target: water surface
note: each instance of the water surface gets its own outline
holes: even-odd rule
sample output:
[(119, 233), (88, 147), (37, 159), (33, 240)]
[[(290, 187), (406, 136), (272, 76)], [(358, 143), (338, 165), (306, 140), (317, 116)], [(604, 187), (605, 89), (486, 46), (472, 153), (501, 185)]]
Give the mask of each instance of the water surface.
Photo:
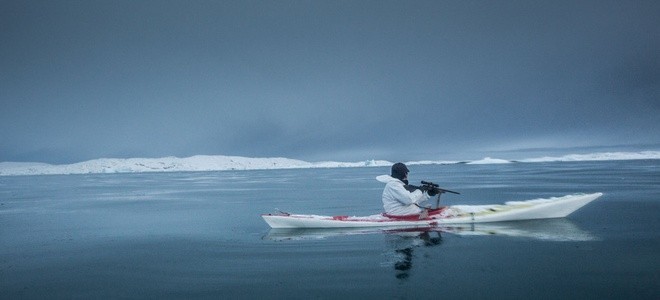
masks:
[(604, 196), (565, 219), (517, 222), (445, 228), (430, 232), (311, 230), (296, 231), (270, 230), (259, 214), (281, 211), (335, 215), (367, 215), (381, 212), (380, 196), (383, 186), (374, 177), (389, 172), (388, 168), (365, 168), (131, 174), (68, 175), (0, 177), (0, 298), (258, 298), (352, 298), (375, 297), (408, 299), (431, 298), (618, 298), (657, 299), (660, 294), (660, 217), (659, 160), (640, 161), (521, 163), (498, 165), (453, 165), (411, 166), (411, 181), (431, 180), (448, 189), (460, 191), (461, 196), (444, 195), (443, 204), (487, 204), (579, 193), (605, 192)]

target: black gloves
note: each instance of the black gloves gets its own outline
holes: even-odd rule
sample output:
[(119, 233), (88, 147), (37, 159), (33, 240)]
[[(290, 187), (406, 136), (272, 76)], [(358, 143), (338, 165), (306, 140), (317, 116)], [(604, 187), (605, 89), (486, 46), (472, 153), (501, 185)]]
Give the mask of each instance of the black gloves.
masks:
[(419, 187), (416, 187), (423, 192), (426, 192), (430, 197), (434, 196), (438, 194), (439, 190), (438, 190), (433, 187), (427, 185), (423, 185)]

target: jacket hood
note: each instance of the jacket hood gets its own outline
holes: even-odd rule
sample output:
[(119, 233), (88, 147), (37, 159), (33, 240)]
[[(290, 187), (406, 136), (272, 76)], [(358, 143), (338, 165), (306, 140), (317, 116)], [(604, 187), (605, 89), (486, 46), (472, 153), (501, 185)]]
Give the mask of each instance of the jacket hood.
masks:
[(383, 183), (388, 183), (392, 181), (398, 181), (402, 182), (402, 181), (389, 175), (380, 175), (376, 177), (376, 180)]

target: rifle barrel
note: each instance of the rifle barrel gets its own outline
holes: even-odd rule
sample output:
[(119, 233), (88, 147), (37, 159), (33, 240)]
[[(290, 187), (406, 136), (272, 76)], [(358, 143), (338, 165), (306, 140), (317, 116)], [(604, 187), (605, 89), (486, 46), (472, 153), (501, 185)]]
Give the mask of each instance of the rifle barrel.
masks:
[(453, 191), (440, 188), (437, 188), (442, 192), (447, 192), (455, 194), (461, 194), (458, 192)]

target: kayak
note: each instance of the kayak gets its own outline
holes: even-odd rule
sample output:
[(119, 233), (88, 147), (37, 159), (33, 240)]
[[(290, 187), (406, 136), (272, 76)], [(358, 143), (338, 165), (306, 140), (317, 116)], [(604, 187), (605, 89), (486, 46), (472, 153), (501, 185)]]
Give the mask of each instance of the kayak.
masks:
[(576, 194), (550, 198), (521, 201), (511, 201), (503, 204), (487, 205), (460, 205), (446, 206), (428, 210), (428, 214), (423, 214), (396, 216), (384, 213), (367, 216), (332, 216), (296, 214), (281, 212), (273, 214), (262, 214), (261, 216), (271, 228), (349, 228), (372, 227), (435, 227), (445, 224), (463, 224), (514, 221), (540, 219), (563, 218), (603, 195), (602, 193), (594, 193), (590, 194)]
[(588, 241), (599, 240), (596, 236), (580, 228), (570, 220), (566, 218), (549, 219), (506, 222), (499, 222), (471, 224), (449, 224), (432, 227), (413, 227), (409, 228), (403, 227), (376, 227), (346, 228), (278, 228), (270, 229), (262, 239), (267, 240), (280, 241), (303, 240), (316, 240), (336, 237), (340, 236), (376, 234), (380, 233), (404, 237), (417, 236), (421, 234), (433, 232), (463, 236), (496, 236), (519, 237), (531, 239), (550, 241)]

